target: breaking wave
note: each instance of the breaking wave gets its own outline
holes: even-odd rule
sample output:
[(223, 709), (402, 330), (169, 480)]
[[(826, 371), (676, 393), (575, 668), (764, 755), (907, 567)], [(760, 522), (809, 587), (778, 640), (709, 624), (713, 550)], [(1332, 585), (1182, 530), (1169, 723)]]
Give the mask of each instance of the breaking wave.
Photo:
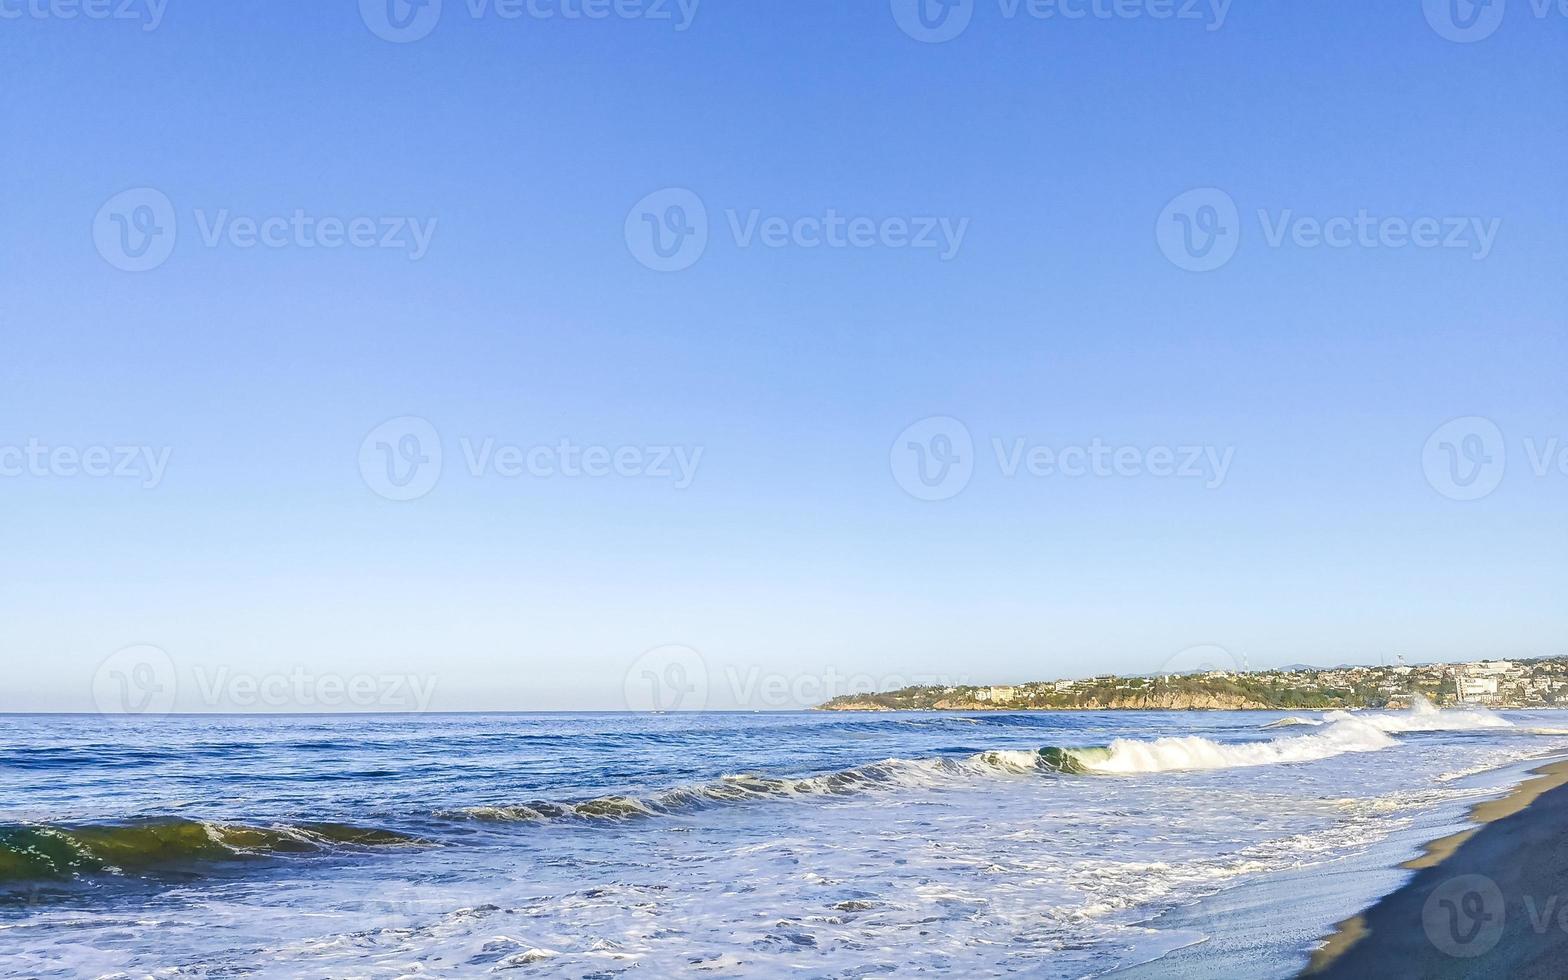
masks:
[(41, 824), (0, 827), (0, 881), (67, 879), (80, 874), (119, 873), (187, 862), (233, 860), (280, 854), (321, 852), (343, 848), (422, 844), (421, 839), (389, 830), (362, 828), (336, 823), (318, 823), (257, 827), (181, 819), (166, 819), (139, 823), (67, 827)]
[[(1356, 711), (1336, 710), (1328, 711), (1320, 718), (1289, 716), (1261, 725), (1263, 729), (1299, 727), (1315, 727), (1351, 719), (1391, 733), (1442, 731), (1458, 731), (1515, 728), (1515, 724), (1488, 710), (1477, 706), (1462, 708), (1439, 709), (1422, 697), (1416, 695), (1409, 708), (1403, 711)], [(1553, 734), (1548, 730), (1539, 733)]]
[(1168, 737), (1148, 741), (1119, 739), (1102, 748), (1076, 749), (1046, 749), (1041, 752), (1049, 764), (1060, 771), (1081, 774), (1129, 774), (1189, 770), (1221, 769), (1319, 760), (1345, 753), (1375, 751), (1396, 744), (1384, 730), (1347, 717), (1324, 726), (1323, 732), (1255, 742), (1223, 743), (1200, 737)]
[(961, 758), (895, 759), (810, 777), (784, 778), (736, 774), (711, 783), (674, 789), (650, 797), (610, 796), (573, 803), (537, 801), (516, 805), (472, 807), (438, 814), (443, 817), (487, 821), (620, 820), (669, 815), (755, 801), (851, 794), (881, 789), (942, 788), (963, 777), (992, 776), (1125, 774), (1226, 768), (1310, 761), (1350, 752), (1374, 751), (1396, 744), (1385, 731), (1349, 718), (1331, 723), (1320, 733), (1255, 742), (1223, 743), (1199, 737), (1174, 737), (1145, 741), (1120, 738), (1103, 747), (1067, 748), (1050, 746), (1037, 750), (992, 750)]
[(1351, 719), (1375, 726), (1383, 731), (1396, 733), (1440, 731), (1461, 731), (1517, 727), (1513, 723), (1492, 712), (1480, 707), (1438, 709), (1424, 698), (1416, 697), (1408, 710), (1401, 712), (1358, 712), (1332, 711), (1324, 714), (1324, 721), (1329, 723)]

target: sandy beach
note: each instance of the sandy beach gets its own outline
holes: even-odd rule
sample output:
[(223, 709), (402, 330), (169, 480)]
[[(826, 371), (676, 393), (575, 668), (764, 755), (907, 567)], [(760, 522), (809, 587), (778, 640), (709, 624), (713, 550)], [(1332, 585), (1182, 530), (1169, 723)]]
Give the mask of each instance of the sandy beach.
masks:
[(1477, 827), (1430, 843), (1424, 854), (1405, 866), (1418, 872), (1410, 881), (1357, 916), (1345, 921), (1314, 958), (1304, 975), (1319, 978), (1354, 978), (1372, 976), (1438, 978), (1560, 978), (1568, 951), (1568, 908), (1564, 904), (1564, 891), (1568, 886), (1568, 761), (1558, 761), (1534, 770), (1534, 776), (1508, 795), (1478, 805), (1471, 813)]

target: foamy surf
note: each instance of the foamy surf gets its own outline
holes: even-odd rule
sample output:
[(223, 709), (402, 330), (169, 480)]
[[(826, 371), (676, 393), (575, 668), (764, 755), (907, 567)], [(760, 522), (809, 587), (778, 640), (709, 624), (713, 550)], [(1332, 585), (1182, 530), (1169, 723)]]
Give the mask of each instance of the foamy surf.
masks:
[(726, 776), (715, 782), (680, 787), (646, 797), (611, 796), (575, 802), (532, 801), (524, 804), (475, 806), (436, 814), (443, 818), (493, 822), (620, 821), (691, 813), (714, 807), (765, 801), (848, 795), (877, 791), (956, 788), (965, 780), (977, 778), (1148, 773), (1185, 770), (1217, 769), (1312, 761), (1345, 753), (1374, 751), (1396, 744), (1386, 732), (1348, 717), (1327, 725), (1323, 732), (1259, 742), (1223, 743), (1200, 737), (1173, 737), (1148, 741), (1118, 739), (1103, 747), (1067, 748), (1049, 746), (1038, 750), (988, 750), (965, 757), (890, 759), (868, 765), (811, 776), (790, 778), (747, 774)]
[(1351, 752), (1376, 751), (1396, 744), (1385, 731), (1349, 718), (1326, 725), (1323, 732), (1257, 742), (1221, 743), (1197, 736), (1162, 738), (1150, 741), (1118, 739), (1103, 748), (1051, 750), (1051, 760), (1065, 772), (1127, 774), (1219, 769), (1313, 761)]
[[(1320, 718), (1292, 715), (1259, 726), (1264, 730), (1297, 727), (1318, 727), (1340, 721), (1353, 720), (1368, 724), (1390, 733), (1485, 730), (1515, 728), (1516, 724), (1480, 706), (1439, 709), (1424, 698), (1415, 696), (1409, 708), (1403, 711), (1347, 710), (1330, 710)], [(1554, 730), (1533, 730), (1536, 734), (1560, 734)]]
[(1324, 721), (1330, 723), (1351, 719), (1374, 726), (1386, 732), (1398, 733), (1444, 731), (1461, 731), (1512, 728), (1516, 727), (1513, 723), (1486, 709), (1478, 707), (1439, 709), (1423, 698), (1415, 697), (1409, 709), (1400, 712), (1361, 711), (1353, 713), (1342, 711), (1332, 711), (1324, 714)]

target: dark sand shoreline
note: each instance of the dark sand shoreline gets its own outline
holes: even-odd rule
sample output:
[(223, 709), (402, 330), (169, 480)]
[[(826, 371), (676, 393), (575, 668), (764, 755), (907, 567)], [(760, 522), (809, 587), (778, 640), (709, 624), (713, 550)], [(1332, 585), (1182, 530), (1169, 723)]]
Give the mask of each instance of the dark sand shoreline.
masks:
[(1503, 797), (1478, 804), (1470, 812), (1476, 827), (1429, 843), (1422, 855), (1403, 866), (1418, 872), (1414, 878), (1358, 915), (1344, 921), (1313, 958), (1303, 976), (1317, 978), (1405, 977), (1436, 978), (1559, 978), (1568, 973), (1568, 789), (1568, 759), (1532, 769), (1534, 776)]

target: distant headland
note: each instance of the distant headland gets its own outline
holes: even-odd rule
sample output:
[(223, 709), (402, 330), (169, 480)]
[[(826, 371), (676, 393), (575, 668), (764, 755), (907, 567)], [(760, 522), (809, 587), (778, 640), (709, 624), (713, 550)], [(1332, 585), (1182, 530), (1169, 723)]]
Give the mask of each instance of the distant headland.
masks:
[(1252, 671), (1212, 670), (1142, 676), (1105, 675), (1075, 680), (1037, 681), (1015, 685), (987, 686), (913, 686), (887, 692), (838, 696), (820, 706), (821, 710), (855, 711), (921, 710), (1269, 710), (1403, 707), (1420, 697), (1440, 707), (1467, 704), (1498, 708), (1568, 706), (1568, 656), (1525, 660), (1492, 660), (1463, 663), (1406, 664), (1320, 668), (1301, 666)]

